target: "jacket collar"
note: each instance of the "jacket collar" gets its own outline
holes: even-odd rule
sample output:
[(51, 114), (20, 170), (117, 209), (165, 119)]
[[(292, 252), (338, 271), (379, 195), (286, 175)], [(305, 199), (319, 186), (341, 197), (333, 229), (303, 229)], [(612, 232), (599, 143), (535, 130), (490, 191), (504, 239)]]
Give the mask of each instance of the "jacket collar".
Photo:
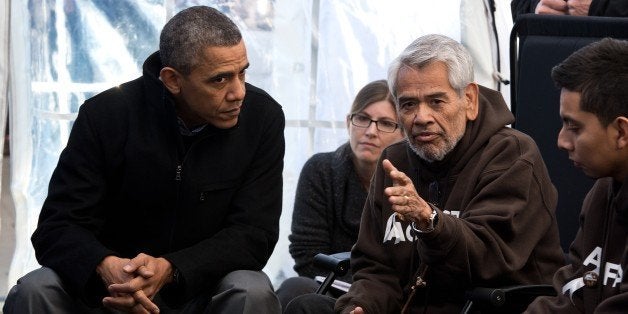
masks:
[(628, 178), (625, 178), (623, 184), (619, 182), (614, 181), (612, 185), (613, 193), (612, 208), (615, 208), (617, 216), (618, 221), (624, 225), (628, 225), (628, 184), (626, 184)]

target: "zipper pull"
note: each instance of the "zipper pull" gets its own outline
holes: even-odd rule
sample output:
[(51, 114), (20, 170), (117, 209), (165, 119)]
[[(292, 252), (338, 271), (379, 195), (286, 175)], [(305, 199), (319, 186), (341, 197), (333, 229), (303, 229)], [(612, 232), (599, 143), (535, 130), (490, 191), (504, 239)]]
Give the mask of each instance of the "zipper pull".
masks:
[(415, 295), (416, 291), (417, 288), (422, 287), (426, 287), (427, 283), (421, 276), (425, 276), (428, 268), (428, 265), (424, 264), (420, 264), (416, 274), (417, 274), (416, 280), (415, 284), (410, 287), (410, 293), (402, 309), (401, 313), (403, 314), (408, 313), (409, 307)]
[[(408, 313), (409, 307), (416, 293), (416, 289), (420, 287), (425, 287), (427, 283), (422, 279), (421, 275), (418, 275), (416, 279), (416, 280), (415, 284), (410, 287), (410, 293), (401, 311), (402, 314), (404, 314)], [(424, 271), (423, 274), (425, 273)]]
[(177, 165), (176, 172), (175, 180), (177, 181), (181, 181), (182, 166), (181, 165)]
[(419, 287), (425, 287), (427, 284), (427, 282), (423, 280), (423, 278), (419, 275), (416, 280), (415, 285), (414, 285), (410, 288), (413, 289), (413, 290)]

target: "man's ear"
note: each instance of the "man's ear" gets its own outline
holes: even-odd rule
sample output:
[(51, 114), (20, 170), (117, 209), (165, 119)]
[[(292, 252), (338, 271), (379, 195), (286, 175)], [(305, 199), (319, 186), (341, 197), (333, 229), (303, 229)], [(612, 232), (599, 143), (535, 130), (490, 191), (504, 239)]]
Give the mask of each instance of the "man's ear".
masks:
[(169, 67), (163, 67), (160, 72), (160, 79), (163, 83), (166, 88), (174, 95), (179, 95), (181, 88), (180, 80), (182, 79), (182, 75), (178, 71), (173, 68)]
[(479, 91), (479, 86), (475, 83), (469, 83), (465, 88), (463, 97), (465, 102), (465, 106), (466, 116), (468, 120), (472, 121), (476, 119), (478, 115), (479, 109), (478, 99)]
[(616, 124), (617, 130), (618, 131), (617, 138), (617, 142), (616, 144), (618, 149), (624, 149), (628, 147), (628, 117), (626, 117), (620, 116), (615, 119), (614, 124)]

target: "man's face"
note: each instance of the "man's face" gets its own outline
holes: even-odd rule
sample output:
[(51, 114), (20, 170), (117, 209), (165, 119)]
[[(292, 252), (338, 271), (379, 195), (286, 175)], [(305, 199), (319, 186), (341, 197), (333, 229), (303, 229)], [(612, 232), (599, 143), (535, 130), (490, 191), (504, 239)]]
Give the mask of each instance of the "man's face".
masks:
[(616, 170), (622, 168), (621, 163), (625, 163), (625, 161), (615, 160), (617, 155), (613, 138), (611, 128), (603, 126), (598, 118), (595, 114), (580, 110), (581, 93), (568, 90), (563, 88), (560, 97), (560, 115), (563, 121), (562, 127), (559, 133), (557, 143), (560, 148), (568, 152), (569, 159), (572, 160), (575, 166), (581, 168), (586, 175), (593, 178), (612, 176)]
[(214, 46), (205, 48), (198, 62), (189, 75), (180, 75), (179, 82), (180, 91), (175, 96), (178, 114), (189, 127), (206, 123), (222, 129), (230, 128), (236, 125), (245, 94), (245, 72), (249, 65), (244, 42), (240, 41), (238, 45), (223, 47)]
[(405, 66), (400, 69), (396, 88), (398, 100), (398, 111), (408, 142), (415, 153), (421, 158), (429, 162), (441, 160), (452, 151), (464, 134), (467, 120), (474, 120), (477, 116), (477, 85), (469, 84), (465, 89), (464, 93), (461, 98), (450, 84), (448, 78), (448, 71), (446, 65), (441, 62), (433, 62), (420, 69), (416, 69)]

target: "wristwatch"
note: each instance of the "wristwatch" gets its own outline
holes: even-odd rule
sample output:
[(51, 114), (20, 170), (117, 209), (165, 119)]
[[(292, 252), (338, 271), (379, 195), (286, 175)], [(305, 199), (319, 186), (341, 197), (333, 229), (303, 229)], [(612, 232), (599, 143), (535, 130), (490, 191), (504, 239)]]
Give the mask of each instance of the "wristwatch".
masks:
[(421, 233), (427, 233), (433, 231), (438, 222), (438, 214), (436, 209), (430, 204), (432, 211), (429, 218), (428, 222), (429, 222), (428, 226), (426, 230), (421, 230), (417, 228), (413, 220), (411, 223), (411, 227), (414, 232)]

